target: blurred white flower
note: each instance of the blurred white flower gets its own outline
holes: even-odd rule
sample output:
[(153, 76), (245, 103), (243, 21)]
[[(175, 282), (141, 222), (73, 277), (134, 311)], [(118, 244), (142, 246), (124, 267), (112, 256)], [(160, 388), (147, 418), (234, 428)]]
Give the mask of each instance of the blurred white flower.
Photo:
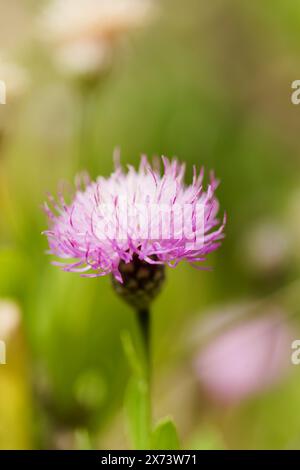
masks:
[[(283, 378), (289, 367), (291, 367), (290, 360), (292, 335), (291, 330), (285, 319), (285, 314), (274, 307), (266, 312), (262, 312), (262, 316), (243, 320), (239, 319), (237, 324), (228, 326), (220, 332), (199, 351), (195, 360), (195, 371), (203, 389), (211, 400), (222, 405), (229, 405), (236, 404), (249, 397), (271, 387)], [(232, 321), (229, 308), (225, 313), (225, 318), (229, 315), (228, 320)], [(237, 307), (233, 305), (233, 311)], [(218, 315), (222, 317), (224, 312)]]
[(109, 63), (115, 43), (132, 30), (144, 25), (152, 15), (153, 7), (149, 0), (53, 0), (46, 8), (41, 17), (40, 28), (44, 37), (56, 47), (56, 57), (58, 64), (71, 73), (82, 75), (85, 73), (89, 74), (107, 67)]
[(18, 329), (20, 325), (20, 311), (17, 305), (13, 301), (9, 300), (0, 300), (0, 340), (4, 341), (8, 341), (12, 336)]
[(288, 230), (284, 225), (274, 221), (267, 221), (257, 225), (252, 229), (249, 230), (242, 246), (243, 257), (243, 261), (248, 269), (249, 269), (254, 273), (260, 275), (273, 275), (281, 272), (289, 263), (291, 256), (291, 238)]
[(46, 34), (51, 35), (54, 42), (66, 42), (68, 41), (97, 38), (101, 40), (114, 38), (144, 24), (148, 18), (151, 10), (149, 0), (53, 0), (46, 9), (44, 13), (44, 24)]
[(111, 50), (107, 43), (104, 41), (96, 43), (93, 41), (83, 41), (79, 42), (75, 42), (62, 46), (57, 50), (56, 59), (57, 63), (64, 72), (72, 76), (82, 76), (95, 75), (100, 70), (106, 69), (110, 65), (112, 57), (111, 54)]
[(26, 91), (28, 87), (29, 82), (27, 74), (25, 70), (20, 66), (12, 62), (7, 61), (3, 59), (0, 59), (0, 80), (5, 83), (6, 91), (6, 103), (9, 104), (15, 101), (21, 97)]

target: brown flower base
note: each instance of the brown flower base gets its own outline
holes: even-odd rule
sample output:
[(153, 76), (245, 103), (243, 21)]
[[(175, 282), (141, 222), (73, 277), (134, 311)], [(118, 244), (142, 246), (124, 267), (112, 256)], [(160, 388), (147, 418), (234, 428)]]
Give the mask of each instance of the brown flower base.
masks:
[(130, 263), (120, 262), (119, 269), (123, 279), (123, 284), (117, 281), (113, 275), (112, 279), (112, 283), (115, 290), (127, 303), (137, 310), (141, 310), (148, 309), (151, 303), (159, 293), (163, 284), (165, 277), (165, 269), (164, 265), (156, 264), (151, 264), (139, 259), (136, 254)]

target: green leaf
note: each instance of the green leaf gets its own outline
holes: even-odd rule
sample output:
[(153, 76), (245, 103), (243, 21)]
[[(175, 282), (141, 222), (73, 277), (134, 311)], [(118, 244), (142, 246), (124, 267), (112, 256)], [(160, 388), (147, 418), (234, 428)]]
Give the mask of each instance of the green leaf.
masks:
[(179, 450), (180, 448), (179, 440), (177, 431), (174, 423), (171, 418), (167, 417), (159, 422), (155, 428), (152, 434), (152, 444), (151, 448), (154, 450)]
[(127, 415), (130, 436), (135, 449), (141, 450), (150, 449), (151, 420), (150, 417), (149, 394), (148, 386), (145, 380), (134, 376), (130, 380), (129, 382), (125, 399), (125, 407)]
[(128, 385), (125, 397), (125, 410), (127, 417), (129, 433), (134, 449), (144, 450), (150, 448), (151, 424), (150, 399), (149, 394), (149, 388), (147, 380), (147, 375), (145, 372), (142, 361), (134, 346), (129, 332), (126, 331), (122, 333), (122, 341), (125, 353), (132, 370), (132, 376)]
[(77, 431), (76, 429), (75, 435), (76, 449), (81, 450), (92, 450), (93, 448), (91, 441), (91, 439), (89, 433), (86, 429), (78, 429)]
[(213, 427), (202, 424), (200, 429), (196, 430), (187, 443), (187, 449), (198, 450), (225, 450), (226, 447), (221, 435), (218, 430)]

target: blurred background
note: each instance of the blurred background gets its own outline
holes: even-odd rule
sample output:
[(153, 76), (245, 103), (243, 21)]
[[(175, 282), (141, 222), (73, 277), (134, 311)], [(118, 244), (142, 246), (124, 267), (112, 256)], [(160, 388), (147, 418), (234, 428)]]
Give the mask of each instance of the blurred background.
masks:
[(50, 264), (46, 238), (40, 234), (48, 226), (41, 207), (48, 191), (55, 194), (61, 180), (72, 184), (77, 173), (85, 169), (93, 176), (111, 174), (113, 149), (120, 147), (122, 163), (138, 164), (141, 154), (175, 156), (187, 162), (187, 183), (191, 176), (193, 163), (215, 171), (221, 182), (217, 194), (228, 219), (224, 244), (208, 261), (212, 272), (200, 272), (185, 264), (167, 271), (167, 284), (153, 308), (154, 411), (156, 418), (169, 414), (175, 418), (183, 449), (300, 449), (300, 366), (291, 364), (291, 342), (300, 338), (300, 139), (300, 108), (291, 103), (291, 82), (300, 78), (300, 5), (295, 1), (187, 0), (128, 1), (123, 9), (114, 12), (114, 0), (87, 1), (70, 1), (1, 0), (0, 37), (0, 78), (7, 84), (7, 104), (0, 106), (0, 339), (6, 343), (7, 365), (0, 365), (0, 449), (50, 449), (83, 448), (87, 429), (97, 449), (130, 449), (123, 413), (123, 396), (129, 373), (119, 336), (125, 328), (136, 334), (134, 314), (113, 294), (109, 278), (83, 279), (77, 275), (65, 273)]

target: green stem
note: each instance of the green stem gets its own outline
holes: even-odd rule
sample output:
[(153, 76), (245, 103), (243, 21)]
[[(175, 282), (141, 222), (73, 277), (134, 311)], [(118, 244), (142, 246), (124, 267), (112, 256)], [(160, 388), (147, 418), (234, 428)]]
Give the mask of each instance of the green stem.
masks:
[(149, 309), (142, 309), (137, 311), (137, 316), (142, 338), (143, 345), (145, 357), (146, 372), (146, 376), (148, 381), (149, 389), (150, 389), (151, 364), (151, 318)]
[(145, 408), (146, 412), (144, 416), (144, 429), (148, 431), (146, 431), (146, 440), (143, 447), (145, 449), (150, 447), (151, 438), (152, 420), (152, 412), (151, 389), (151, 317), (149, 309), (141, 309), (137, 311), (137, 317), (140, 329), (142, 340), (144, 352), (145, 362), (144, 360), (145, 368), (145, 373), (146, 393), (145, 397), (146, 401), (145, 404)]

